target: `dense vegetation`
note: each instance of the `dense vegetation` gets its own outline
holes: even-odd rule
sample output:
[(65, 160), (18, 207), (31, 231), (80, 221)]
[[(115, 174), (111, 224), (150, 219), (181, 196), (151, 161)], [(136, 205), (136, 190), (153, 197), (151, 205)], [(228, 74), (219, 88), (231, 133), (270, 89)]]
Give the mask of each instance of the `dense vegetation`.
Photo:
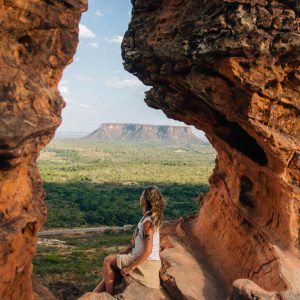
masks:
[(46, 228), (91, 226), (100, 225), (116, 225), (133, 224), (137, 222), (141, 216), (141, 212), (138, 200), (142, 191), (146, 186), (155, 185), (160, 188), (167, 201), (165, 212), (165, 218), (173, 218), (184, 214), (188, 214), (197, 209), (197, 204), (195, 199), (199, 193), (208, 189), (208, 179), (214, 165), (215, 152), (210, 146), (197, 146), (186, 148), (167, 146), (154, 146), (139, 144), (130, 144), (106, 143), (90, 140), (68, 139), (63, 140), (55, 139), (42, 152), (38, 162), (46, 191), (46, 202), (48, 206), (48, 220), (45, 226)]
[(53, 292), (58, 299), (69, 300), (75, 300), (85, 292), (93, 290), (102, 277), (102, 263), (105, 256), (119, 252), (123, 248), (120, 245), (128, 244), (131, 238), (132, 232), (114, 233), (108, 231), (101, 235), (95, 233), (82, 235), (69, 236), (58, 236), (59, 240), (41, 240), (39, 241), (37, 254), (33, 262), (34, 266), (34, 276), (38, 279)]
[[(165, 217), (172, 218), (191, 213), (198, 208), (195, 199), (199, 193), (208, 189), (208, 179), (214, 165), (215, 152), (210, 146), (196, 146), (188, 148), (152, 145), (107, 143), (84, 140), (53, 140), (41, 154), (38, 163), (47, 193), (46, 200), (48, 207), (48, 220), (45, 226), (49, 228), (68, 227), (66, 228), (102, 225), (120, 225), (137, 223), (142, 214), (139, 204), (139, 198), (142, 191), (146, 186), (155, 185), (160, 188), (167, 201), (167, 205), (165, 209)], [(86, 234), (71, 236), (60, 236), (49, 239), (40, 239), (37, 254), (33, 262), (35, 277), (39, 278), (44, 285), (49, 287), (58, 298), (64, 300), (74, 300), (84, 293), (93, 289), (102, 276), (102, 263), (105, 256), (119, 252), (121, 246), (129, 243), (132, 231), (120, 233), (110, 232), (104, 234)]]

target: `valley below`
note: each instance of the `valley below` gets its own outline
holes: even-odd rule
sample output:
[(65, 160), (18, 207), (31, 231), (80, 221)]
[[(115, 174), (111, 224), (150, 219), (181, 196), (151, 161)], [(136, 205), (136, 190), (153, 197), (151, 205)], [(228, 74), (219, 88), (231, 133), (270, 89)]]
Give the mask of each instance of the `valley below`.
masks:
[(157, 185), (166, 199), (165, 220), (175, 219), (198, 212), (199, 205), (197, 198), (200, 193), (208, 192), (208, 179), (214, 167), (215, 151), (211, 146), (198, 144), (189, 146), (175, 145), (151, 145), (142, 143), (122, 142), (106, 142), (97, 140), (56, 138), (42, 151), (38, 163), (46, 192), (46, 201), (48, 209), (48, 219), (40, 235), (37, 250), (37, 254), (33, 262), (34, 268), (34, 277), (45, 286), (59, 299), (72, 300), (92, 289), (102, 277), (102, 263), (105, 256), (109, 254), (116, 254), (130, 241), (133, 229), (143, 214), (139, 204), (139, 198), (144, 188), (150, 185)]
[(167, 204), (164, 212), (165, 218), (171, 219), (191, 213), (197, 209), (198, 205), (196, 199), (200, 192), (208, 192), (208, 179), (214, 166), (215, 152), (211, 146), (196, 146), (188, 147), (174, 146), (150, 145), (139, 143), (117, 143), (75, 139), (55, 139), (41, 153), (38, 163), (46, 192), (45, 200), (48, 207), (48, 218), (44, 228), (48, 229), (53, 228), (91, 227), (95, 226), (110, 225), (122, 226), (126, 224), (136, 224), (141, 216), (141, 210), (139, 206), (139, 197), (145, 187), (152, 185), (158, 186), (166, 200)]
[(102, 265), (104, 257), (111, 254), (116, 254), (126, 246), (130, 241), (132, 234), (130, 230), (118, 232), (108, 229), (102, 233), (86, 233), (52, 236), (49, 238), (39, 238), (37, 245), (37, 254), (33, 260), (34, 270), (34, 276), (35, 280), (47, 287), (56, 298), (62, 300), (76, 300), (83, 294), (92, 290), (102, 278)]

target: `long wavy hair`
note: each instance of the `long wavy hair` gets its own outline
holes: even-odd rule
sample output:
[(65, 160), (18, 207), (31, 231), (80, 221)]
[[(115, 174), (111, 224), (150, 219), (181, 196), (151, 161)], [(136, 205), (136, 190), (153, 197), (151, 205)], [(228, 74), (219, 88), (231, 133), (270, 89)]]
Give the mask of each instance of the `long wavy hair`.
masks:
[(163, 220), (163, 209), (165, 205), (165, 200), (161, 194), (160, 190), (156, 187), (155, 186), (151, 186), (151, 187), (146, 188), (143, 193), (143, 195), (146, 201), (147, 209), (147, 210), (146, 214), (149, 215), (152, 221), (152, 226), (156, 229), (160, 226)]

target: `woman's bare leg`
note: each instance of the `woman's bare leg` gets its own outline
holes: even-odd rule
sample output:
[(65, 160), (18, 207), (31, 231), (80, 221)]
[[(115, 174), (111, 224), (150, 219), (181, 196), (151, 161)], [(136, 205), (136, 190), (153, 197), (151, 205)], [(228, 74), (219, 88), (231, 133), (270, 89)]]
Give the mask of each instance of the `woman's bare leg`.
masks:
[(114, 291), (114, 287), (116, 278), (116, 274), (115, 274), (117, 267), (117, 263), (116, 256), (110, 255), (111, 256), (107, 256), (104, 260), (103, 270), (104, 274), (104, 279), (105, 289), (108, 294), (113, 295)]
[(103, 278), (93, 291), (94, 292), (99, 292), (97, 293), (105, 292), (106, 290), (105, 286), (105, 282)]

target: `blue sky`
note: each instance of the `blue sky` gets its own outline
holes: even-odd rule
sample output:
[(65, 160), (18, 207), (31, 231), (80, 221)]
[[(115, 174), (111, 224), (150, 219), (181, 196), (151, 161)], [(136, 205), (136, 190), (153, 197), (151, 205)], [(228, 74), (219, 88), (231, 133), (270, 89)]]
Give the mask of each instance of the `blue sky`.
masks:
[(57, 131), (62, 132), (90, 132), (98, 128), (101, 123), (112, 122), (181, 125), (185, 124), (169, 119), (160, 111), (149, 108), (144, 102), (144, 92), (150, 88), (144, 86), (138, 79), (123, 69), (121, 53), (121, 41), (130, 21), (131, 9), (131, 0), (89, 0), (89, 10), (82, 15), (80, 23), (79, 43), (73, 63), (66, 68), (59, 86), (59, 89), (67, 104), (63, 111), (63, 122)]

